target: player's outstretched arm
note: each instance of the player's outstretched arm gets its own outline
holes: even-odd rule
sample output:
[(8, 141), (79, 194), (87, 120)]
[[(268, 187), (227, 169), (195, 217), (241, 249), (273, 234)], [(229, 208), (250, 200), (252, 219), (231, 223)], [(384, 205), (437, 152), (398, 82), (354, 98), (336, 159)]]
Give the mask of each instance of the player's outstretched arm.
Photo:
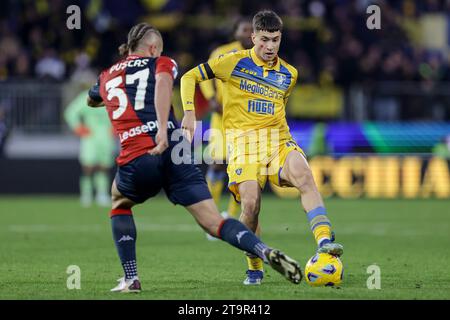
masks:
[(195, 109), (194, 100), (196, 84), (201, 82), (207, 80), (204, 76), (201, 75), (200, 70), (200, 66), (193, 68), (184, 74), (181, 79), (181, 95), (183, 107), (184, 111), (191, 111)]
[(191, 141), (194, 134), (195, 128), (195, 121), (196, 123), (194, 100), (196, 84), (204, 80), (206, 80), (201, 75), (199, 67), (195, 67), (183, 75), (181, 79), (181, 95), (184, 112), (184, 116), (181, 125), (181, 127), (186, 138)]
[[(206, 100), (211, 101), (215, 101), (217, 92), (216, 93), (216, 88), (215, 81), (217, 80), (212, 80), (202, 81), (199, 84), (199, 88)], [(220, 55), (218, 50), (217, 49), (212, 52), (210, 56), (209, 60), (216, 58)]]
[(195, 121), (196, 123), (194, 99), (195, 95), (196, 84), (208, 80), (213, 79), (215, 76), (208, 63), (204, 63), (190, 70), (182, 76), (181, 81), (181, 95), (184, 112), (184, 116), (181, 125), (184, 134), (187, 139), (191, 142), (195, 131)]
[(157, 146), (148, 152), (153, 155), (160, 154), (168, 147), (167, 126), (170, 111), (173, 86), (173, 78), (169, 73), (165, 72), (161, 72), (156, 74), (155, 78), (156, 82), (155, 87), (155, 107), (158, 123), (158, 131), (156, 136), (156, 140)]
[(182, 128), (190, 136), (187, 138), (193, 137), (195, 129), (195, 116), (194, 111), (195, 109), (194, 100), (196, 84), (208, 80), (216, 78), (221, 80), (224, 82), (228, 81), (232, 71), (239, 59), (237, 55), (230, 53), (231, 54), (222, 55), (216, 58), (211, 59), (207, 62), (199, 65), (190, 70), (181, 77), (181, 95), (183, 107), (185, 114), (182, 123)]

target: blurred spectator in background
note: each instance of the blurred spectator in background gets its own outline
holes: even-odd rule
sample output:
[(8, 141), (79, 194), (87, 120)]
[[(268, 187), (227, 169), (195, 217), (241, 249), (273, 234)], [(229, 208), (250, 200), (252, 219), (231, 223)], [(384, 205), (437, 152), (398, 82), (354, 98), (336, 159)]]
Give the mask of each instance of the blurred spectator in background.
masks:
[(450, 134), (445, 137), (434, 147), (432, 151), (434, 156), (439, 157), (445, 159), (450, 163)]
[(321, 155), (327, 155), (331, 151), (328, 145), (327, 144), (326, 135), (327, 125), (324, 123), (319, 122), (315, 124), (312, 134), (311, 142), (309, 147), (308, 150), (308, 157), (311, 158)]
[(71, 129), (80, 139), (79, 161), (82, 167), (82, 174), (79, 181), (80, 193), (80, 201), (82, 206), (87, 207), (91, 205), (93, 201), (94, 188), (96, 195), (95, 200), (98, 205), (102, 206), (106, 206), (110, 205), (110, 198), (109, 193), (110, 185), (109, 176), (110, 170), (114, 163), (114, 156), (115, 142), (111, 125), (106, 109), (102, 107), (96, 108), (90, 108), (87, 103), (88, 88), (93, 84), (87, 81), (85, 88), (67, 107), (64, 114), (65, 119)]
[[(16, 1), (3, 0), (0, 5), (0, 80), (22, 79), (35, 77), (49, 79), (53, 81), (66, 81), (73, 73), (76, 78), (89, 60), (94, 69), (102, 69), (117, 59), (116, 48), (120, 39), (126, 36), (126, 30), (137, 21), (146, 21), (160, 29), (166, 39), (164, 52), (178, 60), (181, 74), (189, 68), (206, 59), (210, 50), (226, 42), (232, 26), (229, 22), (240, 15), (250, 15), (262, 8), (272, 8), (287, 22), (282, 36), (288, 38), (281, 50), (288, 61), (292, 61), (299, 70), (299, 84), (320, 84), (325, 79), (330, 80), (344, 92), (346, 106), (350, 102), (351, 87), (364, 88), (371, 100), (367, 107), (373, 109), (368, 114), (371, 120), (443, 120), (449, 117), (450, 94), (443, 94), (439, 84), (450, 80), (450, 32), (447, 27), (450, 22), (450, 1), (422, 0), (377, 1), (359, 0), (326, 1), (312, 0), (299, 1), (235, 0), (231, 2), (220, 0), (201, 1), (197, 0), (130, 0), (125, 2), (118, 0), (82, 0), (76, 3), (81, 7), (82, 30), (68, 30), (65, 26), (65, 8), (73, 3), (67, 0)], [(381, 81), (403, 82), (414, 81), (416, 85), (413, 93), (395, 93), (377, 92), (377, 84)], [(367, 14), (366, 9), (369, 4), (378, 4), (381, 9), (381, 30), (368, 30), (366, 26)], [(344, 111), (343, 118), (352, 116)]]
[(46, 49), (42, 57), (38, 61), (36, 65), (35, 72), (39, 79), (40, 78), (54, 80), (61, 80), (65, 77), (66, 68), (64, 63), (57, 55), (55, 49)]
[(92, 69), (90, 67), (90, 58), (86, 52), (82, 52), (78, 53), (75, 59), (75, 68), (72, 74), (70, 79), (72, 82), (76, 82), (83, 83), (83, 84), (96, 77), (96, 72)]
[(8, 135), (9, 132), (6, 123), (6, 118), (5, 111), (0, 105), (0, 159), (3, 157), (4, 153), (4, 149)]

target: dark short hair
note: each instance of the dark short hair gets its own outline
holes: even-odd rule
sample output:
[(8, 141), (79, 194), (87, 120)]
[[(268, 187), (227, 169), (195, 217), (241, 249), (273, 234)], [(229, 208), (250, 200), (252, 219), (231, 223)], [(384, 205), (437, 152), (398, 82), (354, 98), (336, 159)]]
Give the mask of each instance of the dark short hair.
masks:
[(279, 31), (281, 32), (283, 27), (283, 23), (280, 17), (274, 12), (270, 10), (265, 10), (257, 12), (253, 18), (253, 28), (254, 32), (258, 31), (262, 31), (273, 32)]

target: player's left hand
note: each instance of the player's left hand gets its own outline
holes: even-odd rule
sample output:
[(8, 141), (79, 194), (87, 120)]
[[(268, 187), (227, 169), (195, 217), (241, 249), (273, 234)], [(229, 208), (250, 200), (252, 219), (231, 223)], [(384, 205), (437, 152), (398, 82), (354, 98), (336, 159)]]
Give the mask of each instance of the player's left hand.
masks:
[(150, 154), (153, 155), (158, 155), (163, 153), (168, 147), (169, 146), (168, 141), (167, 130), (158, 130), (155, 139), (157, 146), (147, 152)]
[(182, 120), (181, 126), (183, 134), (189, 142), (192, 142), (193, 136), (194, 136), (196, 120), (195, 112), (193, 111), (185, 111), (184, 116)]

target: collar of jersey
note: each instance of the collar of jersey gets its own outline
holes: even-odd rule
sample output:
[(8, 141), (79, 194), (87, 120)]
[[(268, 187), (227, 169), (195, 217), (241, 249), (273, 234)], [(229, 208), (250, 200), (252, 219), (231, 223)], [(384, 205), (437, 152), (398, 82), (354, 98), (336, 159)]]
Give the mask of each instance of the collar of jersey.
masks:
[(255, 64), (259, 66), (263, 66), (266, 69), (273, 69), (277, 71), (281, 70), (280, 69), (280, 60), (278, 56), (276, 57), (277, 61), (274, 65), (274, 66), (271, 67), (265, 62), (258, 57), (255, 51), (255, 50), (254, 46), (250, 51), (251, 58), (254, 62)]

